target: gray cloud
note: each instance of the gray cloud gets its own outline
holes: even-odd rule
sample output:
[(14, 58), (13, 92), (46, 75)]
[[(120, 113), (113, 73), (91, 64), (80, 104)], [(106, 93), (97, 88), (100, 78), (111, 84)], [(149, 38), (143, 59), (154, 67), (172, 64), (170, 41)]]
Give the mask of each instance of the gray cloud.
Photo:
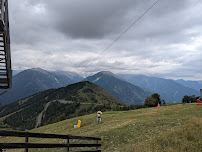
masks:
[(131, 0), (127, 0), (123, 2), (122, 0), (113, 0), (109, 1), (105, 0), (101, 1), (97, 0), (87, 0), (83, 1), (77, 0), (69, 0), (67, 1), (63, 0), (59, 3), (56, 1), (52, 1), (47, 3), (47, 9), (51, 17), (54, 18), (53, 23), (58, 30), (68, 36), (75, 38), (101, 38), (107, 35), (115, 33), (119, 31), (120, 27), (124, 25), (125, 19), (129, 9), (136, 8), (139, 4), (135, 1)]
[[(134, 0), (84, 0), (57, 0), (40, 0), (36, 1), (30, 0), (9, 0), (9, 7), (12, 56), (13, 69), (23, 69), (35, 67), (40, 67), (49, 70), (71, 70), (80, 72), (93, 73), (102, 70), (108, 70), (117, 73), (129, 73), (153, 75), (167, 77), (193, 79), (201, 79), (201, 73), (198, 72), (202, 64), (199, 56), (201, 56), (202, 32), (202, 22), (201, 18), (202, 14), (201, 10), (202, 4), (201, 0), (186, 0), (180, 1), (172, 0), (168, 1), (160, 0), (158, 4), (151, 10), (136, 24), (118, 41), (96, 61), (93, 60), (122, 32), (138, 18), (155, 0), (144, 0), (140, 1)], [(84, 68), (91, 63), (89, 68)], [(190, 73), (195, 73), (191, 78)]]

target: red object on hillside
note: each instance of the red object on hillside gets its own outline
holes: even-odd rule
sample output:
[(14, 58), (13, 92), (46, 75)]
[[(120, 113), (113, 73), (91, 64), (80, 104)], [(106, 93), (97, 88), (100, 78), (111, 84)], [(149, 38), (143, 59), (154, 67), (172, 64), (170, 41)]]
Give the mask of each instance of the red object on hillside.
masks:
[(202, 103), (201, 100), (198, 99), (197, 101), (197, 105), (200, 105)]
[(157, 113), (157, 119), (158, 121), (158, 116), (160, 104), (158, 102), (157, 108), (158, 106)]

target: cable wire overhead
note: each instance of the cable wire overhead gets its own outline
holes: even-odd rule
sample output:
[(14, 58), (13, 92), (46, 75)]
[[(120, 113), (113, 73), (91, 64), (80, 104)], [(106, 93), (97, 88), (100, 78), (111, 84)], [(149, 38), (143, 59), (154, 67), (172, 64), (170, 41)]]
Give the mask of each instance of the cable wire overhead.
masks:
[(89, 64), (87, 64), (87, 65), (84, 69), (84, 70), (88, 68), (92, 63), (92, 62), (96, 62), (94, 61), (98, 60), (99, 57), (104, 53), (117, 41), (125, 34), (128, 30), (140, 20), (143, 16), (157, 4), (160, 0), (158, 0), (153, 4), (140, 16), (126, 29), (111, 43), (96, 57), (93, 61), (89, 62)]

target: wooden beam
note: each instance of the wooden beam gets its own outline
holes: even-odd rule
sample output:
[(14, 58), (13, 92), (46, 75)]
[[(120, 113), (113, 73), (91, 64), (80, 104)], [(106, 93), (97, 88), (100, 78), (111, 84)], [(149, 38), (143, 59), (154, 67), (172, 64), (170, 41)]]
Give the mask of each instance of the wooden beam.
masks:
[(100, 148), (101, 144), (62, 144), (46, 143), (0, 143), (0, 148), (5, 149), (17, 149), (21, 148), (19, 149), (26, 148), (59, 148), (74, 147), (95, 147), (99, 146)]
[[(26, 137), (26, 136), (30, 137), (43, 138), (53, 138), (68, 139), (74, 139), (89, 140), (100, 140), (102, 139), (98, 137), (94, 137), (80, 136), (76, 136), (70, 135), (54, 134), (38, 133), (29, 132), (19, 131), (2, 130), (0, 130), (0, 131), (0, 136), (7, 136), (22, 137)], [(0, 81), (1, 83), (1, 78)], [(3, 83), (3, 80), (2, 81)]]

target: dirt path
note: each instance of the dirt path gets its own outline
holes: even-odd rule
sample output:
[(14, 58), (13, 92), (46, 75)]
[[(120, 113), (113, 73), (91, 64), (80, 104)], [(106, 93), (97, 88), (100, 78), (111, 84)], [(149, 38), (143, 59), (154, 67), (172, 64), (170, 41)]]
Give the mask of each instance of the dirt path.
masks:
[(44, 106), (44, 110), (38, 115), (36, 120), (36, 124), (35, 128), (39, 127), (41, 123), (43, 115), (46, 111), (50, 104), (57, 101), (58, 102), (64, 104), (68, 104), (73, 103), (73, 101), (59, 100), (54, 100), (49, 102)]
[(53, 102), (51, 101), (49, 102), (48, 102), (45, 106), (43, 111), (37, 116), (37, 120), (35, 128), (36, 127), (37, 128), (41, 123), (42, 118), (43, 114), (47, 109), (50, 104)]

